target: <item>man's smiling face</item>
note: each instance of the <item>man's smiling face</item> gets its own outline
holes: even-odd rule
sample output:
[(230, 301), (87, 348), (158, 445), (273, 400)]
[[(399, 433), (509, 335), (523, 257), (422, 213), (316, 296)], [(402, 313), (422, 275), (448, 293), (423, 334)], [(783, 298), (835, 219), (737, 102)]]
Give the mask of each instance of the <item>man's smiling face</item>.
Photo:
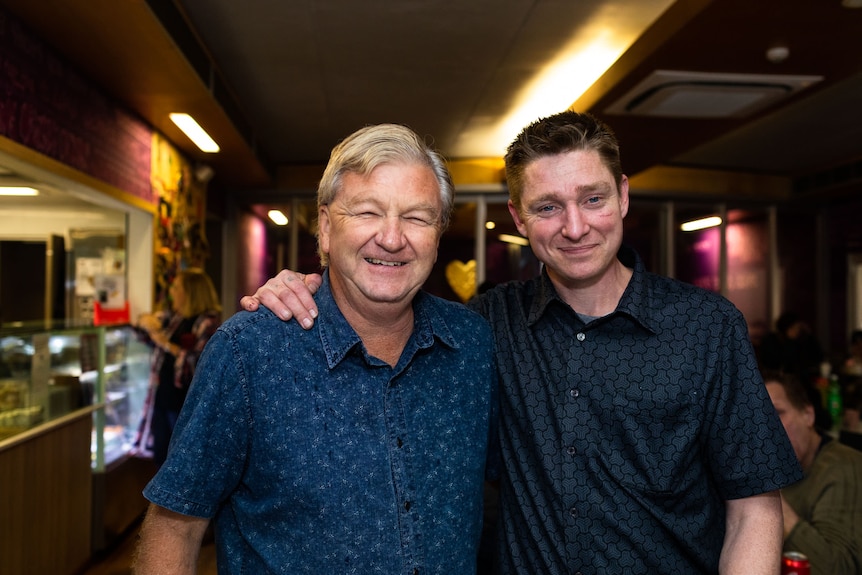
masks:
[(365, 176), (350, 172), (344, 175), (341, 188), (331, 203), (320, 207), (319, 214), (321, 250), (329, 255), (330, 277), (334, 292), (355, 307), (370, 304), (409, 302), (426, 281), (437, 258), (437, 250), (442, 230), (442, 203), (439, 186), (433, 171), (428, 166), (406, 163), (381, 164)]

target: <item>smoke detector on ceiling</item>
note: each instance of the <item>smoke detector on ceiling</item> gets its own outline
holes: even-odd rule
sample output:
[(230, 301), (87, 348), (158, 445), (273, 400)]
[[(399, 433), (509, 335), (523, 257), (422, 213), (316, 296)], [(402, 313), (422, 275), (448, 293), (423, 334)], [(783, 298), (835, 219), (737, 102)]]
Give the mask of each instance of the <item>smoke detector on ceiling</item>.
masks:
[(822, 80), (823, 76), (809, 76), (711, 73), (657, 70), (604, 111), (609, 114), (681, 118), (741, 118), (814, 84)]

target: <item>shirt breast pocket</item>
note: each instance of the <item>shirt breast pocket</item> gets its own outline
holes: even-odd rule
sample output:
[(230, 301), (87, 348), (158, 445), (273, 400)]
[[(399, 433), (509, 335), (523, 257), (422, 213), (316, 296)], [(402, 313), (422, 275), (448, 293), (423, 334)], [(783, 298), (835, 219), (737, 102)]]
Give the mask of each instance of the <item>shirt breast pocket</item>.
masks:
[(651, 396), (643, 394), (616, 397), (613, 408), (604, 415), (611, 420), (607, 429), (613, 430), (605, 435), (608, 440), (600, 456), (611, 479), (631, 489), (651, 496), (662, 495), (671, 496), (683, 489), (697, 459), (697, 430), (699, 426), (696, 406), (684, 396), (671, 397), (666, 394)]

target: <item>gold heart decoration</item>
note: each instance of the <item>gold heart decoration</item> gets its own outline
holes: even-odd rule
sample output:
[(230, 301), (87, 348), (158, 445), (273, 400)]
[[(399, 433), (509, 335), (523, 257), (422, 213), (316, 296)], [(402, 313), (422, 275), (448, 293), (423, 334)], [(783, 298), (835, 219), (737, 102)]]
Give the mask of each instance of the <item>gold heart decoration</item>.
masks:
[(453, 260), (447, 264), (445, 271), (446, 278), (450, 286), (459, 298), (465, 303), (474, 295), (476, 288), (476, 260), (471, 260), (465, 263), (458, 260)]

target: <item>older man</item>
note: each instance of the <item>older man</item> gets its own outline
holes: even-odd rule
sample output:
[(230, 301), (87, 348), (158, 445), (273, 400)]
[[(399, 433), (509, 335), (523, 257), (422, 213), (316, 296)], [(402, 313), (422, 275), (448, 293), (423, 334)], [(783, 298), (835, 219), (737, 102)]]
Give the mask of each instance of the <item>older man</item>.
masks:
[(485, 320), (465, 308), (419, 291), (436, 261), (438, 243), (453, 204), (453, 186), (441, 158), (405, 127), (381, 124), (360, 130), (335, 147), (319, 188), (319, 248), (326, 271), (315, 303), (325, 315), (310, 332), (283, 322), (268, 311), (242, 312), (229, 319), (209, 342), (197, 371), (165, 464), (143, 493), (153, 503), (143, 526), (135, 574), (193, 574), (199, 545), (210, 518), (214, 518), (220, 574), (474, 574), (482, 519), (484, 469), (496, 403), (493, 340)]

